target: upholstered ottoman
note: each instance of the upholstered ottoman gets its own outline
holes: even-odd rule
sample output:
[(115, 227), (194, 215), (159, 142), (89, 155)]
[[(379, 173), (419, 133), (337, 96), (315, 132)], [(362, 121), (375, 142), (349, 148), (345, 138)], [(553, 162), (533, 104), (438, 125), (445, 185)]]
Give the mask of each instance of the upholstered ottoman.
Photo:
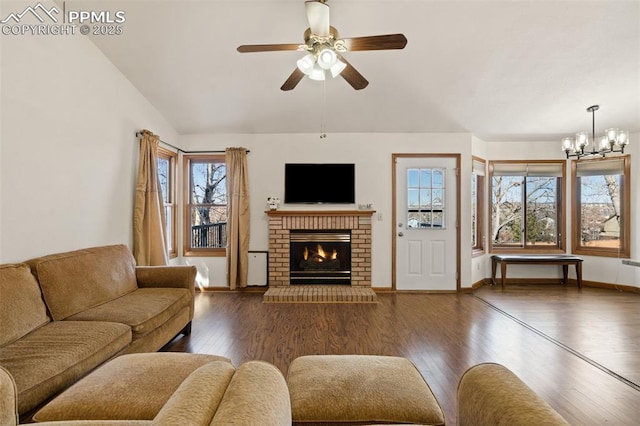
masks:
[(214, 355), (165, 352), (161, 353), (144, 353), (123, 355), (108, 362), (73, 385), (41, 409), (32, 417), (35, 422), (66, 420), (153, 420), (164, 405), (188, 376), (200, 367), (212, 361), (222, 361), (231, 363), (229, 359)]
[(405, 358), (384, 356), (358, 355), (313, 355), (296, 358), (290, 365), (287, 378), (292, 408), (292, 418), (294, 423), (348, 424), (381, 423), (397, 423), (431, 425), (445, 425), (445, 420), (443, 411), (425, 380), (412, 362)]

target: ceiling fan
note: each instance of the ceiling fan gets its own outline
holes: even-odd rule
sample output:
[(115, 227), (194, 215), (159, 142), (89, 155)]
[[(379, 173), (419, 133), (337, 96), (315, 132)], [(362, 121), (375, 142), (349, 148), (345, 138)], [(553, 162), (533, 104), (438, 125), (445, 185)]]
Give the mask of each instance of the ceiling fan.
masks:
[(351, 38), (339, 38), (338, 31), (330, 25), (329, 16), (329, 7), (324, 0), (305, 1), (306, 13), (309, 27), (304, 34), (304, 44), (277, 44), (241, 45), (236, 49), (241, 53), (296, 50), (307, 52), (305, 56), (297, 61), (297, 66), (282, 86), (281, 90), (286, 91), (294, 89), (306, 74), (312, 80), (325, 80), (326, 73), (334, 77), (340, 75), (356, 90), (364, 89), (369, 83), (341, 54), (345, 52), (353, 51), (403, 49), (407, 43), (406, 37), (402, 34), (394, 34), (370, 36)]

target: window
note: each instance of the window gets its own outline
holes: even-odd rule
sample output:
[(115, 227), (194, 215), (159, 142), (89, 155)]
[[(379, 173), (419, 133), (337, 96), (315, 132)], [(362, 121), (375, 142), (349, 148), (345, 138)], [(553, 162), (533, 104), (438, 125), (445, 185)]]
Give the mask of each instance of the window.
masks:
[(592, 160), (572, 161), (572, 177), (573, 187), (572, 191), (573, 205), (572, 240), (573, 252), (577, 254), (600, 256), (621, 257), (626, 258), (630, 257), (630, 156)]
[(407, 171), (407, 228), (438, 229), (445, 229), (444, 216), (445, 173), (445, 169), (441, 168), (409, 168)]
[(472, 161), (471, 186), (471, 192), (472, 222), (471, 226), (472, 230), (471, 236), (472, 240), (472, 255), (476, 256), (484, 253), (485, 227), (484, 215), (485, 195), (485, 160), (473, 156)]
[(226, 167), (224, 155), (216, 155), (212, 156), (185, 156), (185, 232), (184, 243), (186, 256), (225, 256), (227, 232), (227, 204), (226, 181)]
[(162, 195), (163, 202), (165, 213), (165, 224), (167, 252), (170, 258), (177, 257), (176, 242), (176, 215), (175, 192), (175, 172), (177, 153), (170, 151), (159, 147), (157, 160), (158, 174)]
[(564, 203), (565, 161), (549, 161), (524, 162), (512, 161), (493, 161), (489, 163), (490, 175), (492, 211), (491, 222), (491, 251), (505, 250), (514, 251), (524, 250), (546, 252), (565, 252), (564, 240), (565, 216)]

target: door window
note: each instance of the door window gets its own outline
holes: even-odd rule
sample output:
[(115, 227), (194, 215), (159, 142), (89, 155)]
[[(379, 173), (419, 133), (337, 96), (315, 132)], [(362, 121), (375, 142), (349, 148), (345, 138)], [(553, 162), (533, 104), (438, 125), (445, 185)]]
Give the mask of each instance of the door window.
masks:
[(445, 168), (407, 168), (407, 212), (406, 227), (409, 229), (445, 229)]

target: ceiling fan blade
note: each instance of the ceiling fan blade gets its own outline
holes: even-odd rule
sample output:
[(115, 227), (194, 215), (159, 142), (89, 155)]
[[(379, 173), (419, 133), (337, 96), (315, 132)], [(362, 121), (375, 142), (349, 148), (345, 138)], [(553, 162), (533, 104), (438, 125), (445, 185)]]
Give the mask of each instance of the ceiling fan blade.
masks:
[(368, 86), (369, 82), (341, 55), (337, 57), (347, 65), (345, 69), (340, 74), (355, 90), (359, 90), (363, 89)]
[(343, 39), (344, 40), (348, 51), (384, 50), (395, 49), (403, 49), (407, 43), (406, 37), (402, 34), (391, 34), (385, 35), (369, 36)]
[(283, 91), (288, 91), (294, 89), (300, 81), (301, 81), (305, 74), (297, 68), (296, 68), (281, 87), (282, 92)]
[(242, 45), (237, 48), (237, 51), (241, 53), (263, 52), (272, 51), (279, 51), (298, 50), (300, 44), (264, 44), (260, 45)]
[(306, 1), (305, 5), (309, 26), (311, 33), (318, 36), (327, 37), (330, 35), (330, 27), (329, 16), (330, 18), (329, 6), (319, 1)]

